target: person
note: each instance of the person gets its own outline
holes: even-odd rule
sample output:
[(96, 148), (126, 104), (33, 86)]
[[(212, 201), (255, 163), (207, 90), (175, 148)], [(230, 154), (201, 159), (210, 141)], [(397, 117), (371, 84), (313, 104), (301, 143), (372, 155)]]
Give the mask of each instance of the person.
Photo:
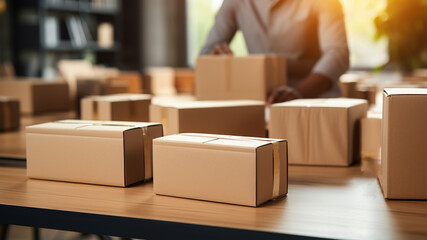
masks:
[(232, 54), (229, 44), (238, 29), (242, 31), (249, 54), (277, 54), (282, 55), (286, 58), (288, 75), (287, 86), (281, 86), (273, 90), (269, 95), (267, 104), (286, 101), (298, 98), (337, 97), (341, 95), (338, 83), (339, 76), (349, 68), (349, 53), (346, 36), (342, 7), (338, 0), (224, 0), (215, 20), (214, 24), (208, 35), (207, 40), (201, 51), (201, 54)]

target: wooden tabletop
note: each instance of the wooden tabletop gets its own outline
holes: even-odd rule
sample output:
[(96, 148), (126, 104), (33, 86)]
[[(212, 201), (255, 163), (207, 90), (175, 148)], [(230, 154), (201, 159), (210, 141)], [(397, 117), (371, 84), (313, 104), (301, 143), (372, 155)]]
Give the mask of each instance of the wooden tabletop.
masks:
[[(386, 201), (383, 197), (376, 177), (362, 175), (359, 165), (348, 168), (291, 166), (289, 170), (289, 193), (286, 198), (271, 202), (257, 208), (154, 195), (151, 183), (143, 183), (126, 188), (27, 179), (25, 167), (10, 166), (7, 162), (0, 162), (0, 206), (14, 206), (65, 211), (75, 213), (98, 214), (104, 216), (126, 217), (134, 219), (153, 220), (159, 223), (180, 223), (184, 226), (215, 226), (218, 231), (225, 228), (261, 231), (265, 233), (275, 233), (326, 238), (351, 239), (399, 239), (403, 238), (422, 239), (427, 238), (427, 201)], [(171, 224), (162, 224), (162, 231), (177, 234)], [(15, 212), (9, 212), (9, 216), (3, 216), (0, 210), (0, 222), (8, 219)], [(78, 227), (71, 230), (80, 230)]]
[(39, 115), (21, 115), (21, 121), (20, 128), (17, 130), (4, 132), (0, 132), (0, 157), (21, 158), (26, 158), (25, 127), (28, 126), (41, 123), (59, 120), (68, 119), (74, 119), (76, 115), (72, 110), (68, 112), (61, 112), (51, 113)]
[[(236, 239), (252, 237), (253, 238), (273, 239), (281, 234), (326, 238), (353, 239), (399, 239), (403, 238), (420, 239), (427, 239), (427, 201), (388, 201), (384, 199), (376, 177), (361, 172), (359, 164), (350, 168), (289, 166), (289, 193), (286, 198), (271, 202), (256, 208), (154, 195), (151, 182), (123, 188), (27, 179), (26, 175), (25, 162), (18, 162), (3, 160), (0, 163), (0, 222), (7, 223), (113, 235), (128, 234), (127, 237), (151, 238), (160, 238), (166, 234), (170, 238), (182, 237), (207, 239), (228, 237)], [(5, 158), (25, 158), (25, 126), (45, 122), (75, 117), (74, 112), (67, 112), (35, 116), (22, 117), (20, 131), (0, 133), (0, 157)]]

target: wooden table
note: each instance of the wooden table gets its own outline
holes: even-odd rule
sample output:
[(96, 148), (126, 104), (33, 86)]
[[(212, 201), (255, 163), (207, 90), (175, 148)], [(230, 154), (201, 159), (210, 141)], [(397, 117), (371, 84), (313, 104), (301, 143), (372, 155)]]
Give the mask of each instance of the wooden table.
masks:
[(152, 183), (143, 183), (126, 188), (26, 179), (26, 168), (17, 166), (14, 162), (1, 161), (0, 166), (0, 222), (21, 225), (85, 232), (108, 235), (151, 239), (168, 238), (209, 239), (279, 239), (286, 237), (301, 240), (300, 236), (347, 239), (399, 239), (403, 238), (422, 239), (427, 238), (427, 201), (385, 201), (376, 179), (362, 174), (359, 166), (344, 168), (291, 166), (289, 170), (289, 193), (286, 198), (268, 203), (257, 208), (232, 205), (155, 195), (152, 190)]
[(346, 168), (289, 166), (289, 193), (286, 198), (266, 204), (258, 208), (247, 207), (154, 195), (152, 189), (152, 183), (143, 183), (125, 188), (26, 179), (25, 161), (8, 161), (7, 158), (17, 158), (25, 160), (25, 126), (38, 123), (75, 117), (73, 111), (23, 118), (20, 131), (0, 133), (0, 154), (3, 158), (0, 162), (0, 223), (4, 223), (117, 236), (154, 239), (164, 238), (211, 239), (280, 239), (284, 237), (292, 239), (301, 239), (307, 237), (350, 239), (398, 239), (402, 238), (427, 239), (427, 201), (385, 201), (375, 177), (362, 173), (358, 165)]
[(76, 115), (72, 110), (68, 112), (61, 112), (45, 114), (32, 116), (30, 115), (25, 115), (21, 116), (21, 121), (20, 128), (17, 130), (5, 132), (0, 132), (0, 158), (6, 158), (25, 159), (26, 155), (25, 132), (25, 127), (28, 126), (41, 123), (59, 120), (68, 119), (74, 119)]

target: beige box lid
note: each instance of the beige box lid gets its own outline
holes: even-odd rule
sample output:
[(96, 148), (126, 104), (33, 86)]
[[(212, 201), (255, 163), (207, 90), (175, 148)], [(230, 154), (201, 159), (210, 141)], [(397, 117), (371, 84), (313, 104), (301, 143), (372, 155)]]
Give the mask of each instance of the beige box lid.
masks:
[(149, 100), (151, 99), (151, 95), (147, 94), (112, 94), (114, 95), (96, 96), (90, 96), (83, 99), (83, 100), (102, 101), (114, 102), (129, 101), (145, 100)]
[(161, 124), (157, 123), (145, 123), (131, 122), (109, 121), (96, 121), (74, 120), (63, 120), (61, 121), (44, 123), (30, 126), (26, 127), (26, 132), (31, 133), (54, 134), (82, 136), (88, 136), (110, 138), (123, 138), (123, 132), (127, 130), (144, 127), (152, 126)]
[(229, 107), (251, 106), (263, 106), (264, 104), (263, 102), (254, 100), (228, 100), (224, 101), (187, 101), (172, 103), (162, 103), (154, 104), (161, 107), (166, 107), (178, 109), (182, 109), (203, 108), (208, 108)]
[(385, 87), (384, 92), (387, 96), (400, 95), (427, 95), (427, 88), (386, 88)]
[(240, 151), (244, 151), (255, 152), (256, 148), (272, 143), (265, 141), (251, 141), (243, 140), (220, 139), (214, 136), (221, 136), (219, 135), (212, 135), (206, 134), (206, 135), (194, 133), (188, 133), (186, 134), (180, 134), (170, 135), (158, 138), (153, 140), (158, 144), (161, 144), (162, 142), (171, 143), (175, 143), (178, 145), (190, 145), (197, 148), (203, 147), (204, 148), (223, 149)]
[(273, 104), (272, 107), (314, 107), (335, 108), (350, 108), (358, 105), (367, 103), (367, 101), (362, 99), (337, 98), (329, 98), (327, 99), (299, 99), (281, 103)]

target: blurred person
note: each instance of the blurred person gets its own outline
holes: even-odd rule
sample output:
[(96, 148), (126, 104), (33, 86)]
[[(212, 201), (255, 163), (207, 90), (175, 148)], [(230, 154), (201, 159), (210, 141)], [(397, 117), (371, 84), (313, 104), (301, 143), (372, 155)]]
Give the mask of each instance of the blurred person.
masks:
[(344, 73), (349, 67), (349, 55), (342, 7), (338, 0), (225, 0), (215, 18), (215, 22), (209, 33), (205, 44), (200, 54), (225, 54), (232, 55), (229, 45), (237, 30), (242, 31), (249, 54), (276, 54), (284, 56), (287, 62), (287, 86), (280, 86), (269, 94), (267, 104), (287, 101), (299, 98), (334, 97), (341, 96), (338, 80), (340, 75)]

